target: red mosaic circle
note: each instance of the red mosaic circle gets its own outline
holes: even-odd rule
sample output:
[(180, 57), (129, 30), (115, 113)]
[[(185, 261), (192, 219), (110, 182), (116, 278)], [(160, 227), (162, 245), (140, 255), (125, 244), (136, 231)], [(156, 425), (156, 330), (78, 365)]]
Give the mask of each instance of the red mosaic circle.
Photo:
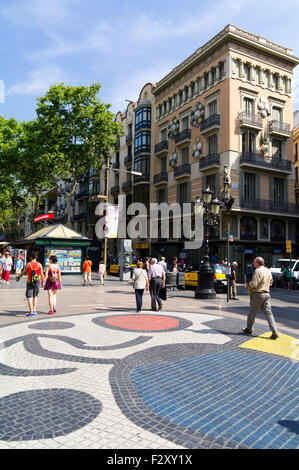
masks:
[(141, 314), (137, 315), (124, 315), (109, 317), (104, 320), (109, 325), (120, 328), (139, 331), (155, 331), (172, 329), (177, 327), (180, 323), (178, 319), (172, 317), (159, 315), (146, 315)]

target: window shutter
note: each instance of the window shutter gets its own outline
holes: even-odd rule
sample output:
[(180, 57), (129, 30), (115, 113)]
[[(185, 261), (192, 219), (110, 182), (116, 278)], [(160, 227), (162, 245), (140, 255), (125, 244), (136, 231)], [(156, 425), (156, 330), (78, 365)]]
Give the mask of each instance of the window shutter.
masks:
[(288, 202), (288, 182), (287, 178), (283, 180), (283, 186), (284, 184), (283, 191), (283, 202), (286, 203)]
[(216, 192), (215, 197), (220, 198), (220, 175), (219, 171), (216, 175), (215, 194)]

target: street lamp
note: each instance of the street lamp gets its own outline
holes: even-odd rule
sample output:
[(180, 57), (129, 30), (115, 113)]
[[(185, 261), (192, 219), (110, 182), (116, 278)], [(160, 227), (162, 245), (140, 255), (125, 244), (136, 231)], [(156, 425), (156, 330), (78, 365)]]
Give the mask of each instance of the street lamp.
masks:
[(203, 210), (204, 208), (203, 217), (204, 230), (203, 251), (203, 261), (200, 265), (198, 279), (198, 284), (195, 293), (195, 298), (200, 299), (211, 299), (215, 298), (216, 294), (214, 287), (213, 274), (212, 268), (209, 261), (209, 232), (211, 227), (217, 227), (219, 223), (220, 202), (217, 198), (213, 199), (213, 191), (208, 188), (203, 191)]

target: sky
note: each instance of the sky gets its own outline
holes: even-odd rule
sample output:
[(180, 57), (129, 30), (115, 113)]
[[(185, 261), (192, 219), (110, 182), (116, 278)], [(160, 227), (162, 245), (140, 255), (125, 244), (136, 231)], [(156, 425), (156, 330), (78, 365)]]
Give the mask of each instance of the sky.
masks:
[[(157, 0), (146, 1), (138, 0), (0, 0), (0, 114), (21, 121), (35, 119), (36, 98), (43, 95), (53, 83), (63, 83), (74, 86), (89, 85), (98, 81), (102, 86), (100, 97), (102, 102), (111, 104), (111, 110), (115, 113), (126, 108), (128, 100), (137, 101), (142, 88), (147, 82), (155, 83), (226, 26), (232, 24), (292, 49), (295, 56), (299, 56), (299, 36), (298, 32), (299, 0), (270, 1), (266, 0)], [(294, 110), (299, 108), (299, 64), (294, 72), (293, 93)]]

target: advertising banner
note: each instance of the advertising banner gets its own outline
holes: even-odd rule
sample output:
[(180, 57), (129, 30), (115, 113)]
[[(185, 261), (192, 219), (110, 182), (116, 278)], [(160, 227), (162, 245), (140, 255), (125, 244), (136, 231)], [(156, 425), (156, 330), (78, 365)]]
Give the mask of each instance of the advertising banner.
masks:
[(104, 230), (105, 234), (105, 238), (117, 238), (118, 227), (119, 213), (119, 209), (118, 205), (108, 205), (108, 207), (106, 211), (105, 222), (105, 228)]

